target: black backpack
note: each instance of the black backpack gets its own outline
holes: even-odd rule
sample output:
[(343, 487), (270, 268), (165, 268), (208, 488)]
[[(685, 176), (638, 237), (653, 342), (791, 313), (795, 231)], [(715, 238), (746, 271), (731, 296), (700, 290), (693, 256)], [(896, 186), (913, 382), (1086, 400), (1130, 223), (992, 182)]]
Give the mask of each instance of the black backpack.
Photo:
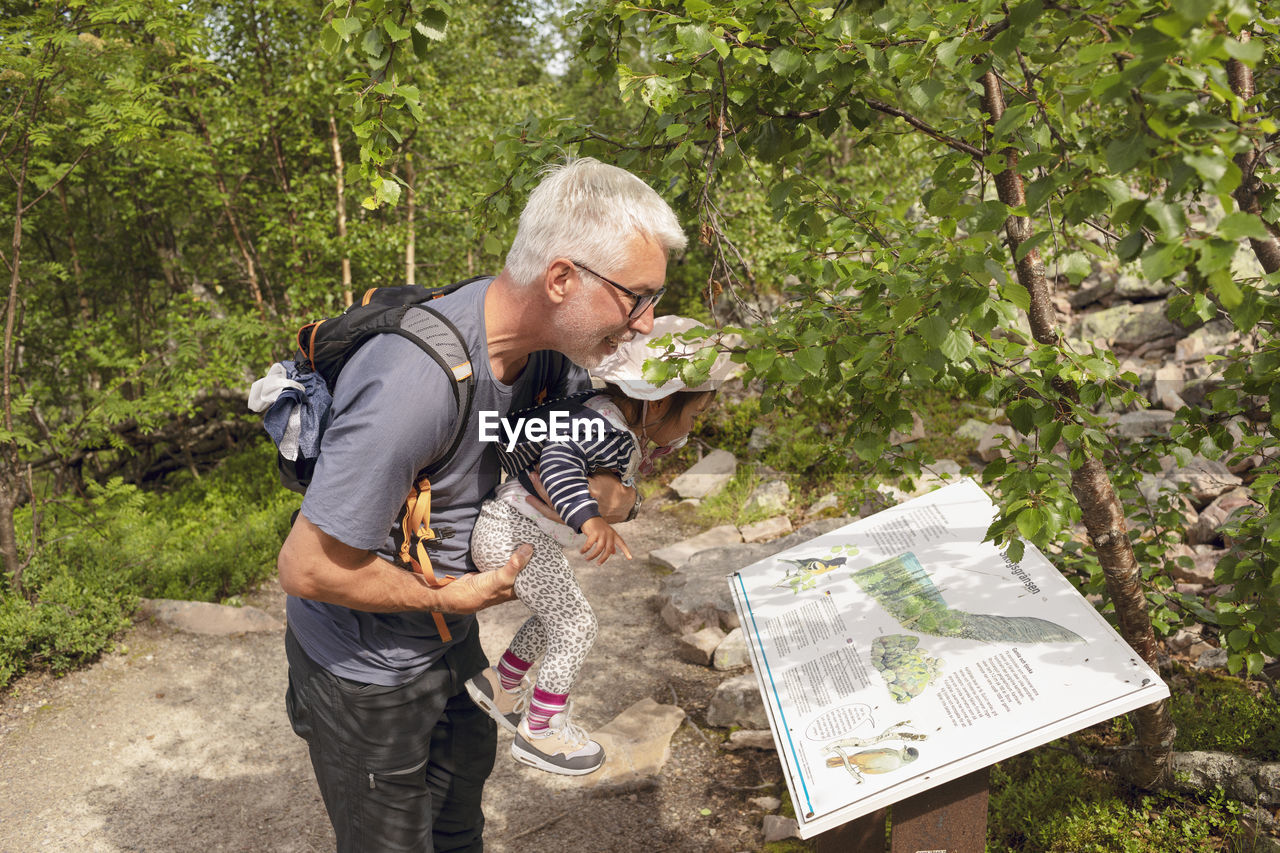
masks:
[[(455, 454), (470, 415), (474, 380), (466, 347), (453, 324), (425, 304), (483, 278), (474, 277), (450, 285), (433, 288), (415, 285), (381, 287), (368, 290), (358, 305), (353, 305), (337, 317), (313, 321), (300, 328), (296, 336), (297, 350), (293, 359), (299, 370), (317, 373), (332, 394), (342, 369), (358, 349), (373, 336), (379, 334), (397, 334), (415, 343), (455, 380), (452, 386), (459, 415), (448, 451), (423, 473), (433, 473), (442, 469)], [(293, 461), (278, 453), (277, 462), (282, 483), (288, 488), (304, 494), (313, 474), (316, 459), (299, 457)]]
[[(455, 380), (451, 385), (459, 413), (447, 453), (417, 474), (392, 532), (397, 549), (397, 564), (420, 575), (433, 587), (441, 587), (454, 579), (433, 574), (428, 551), (455, 533), (450, 527), (430, 527), (430, 478), (449, 464), (458, 448), (471, 415), (474, 381), (469, 355), (456, 326), (426, 304), (484, 277), (475, 277), (436, 289), (414, 285), (373, 288), (366, 292), (361, 301), (338, 316), (308, 323), (297, 332), (294, 362), (299, 371), (316, 373), (332, 393), (342, 369), (361, 345), (377, 334), (397, 334), (415, 343)], [(278, 452), (277, 465), (284, 486), (304, 493), (314, 472), (316, 459), (299, 456), (293, 461)], [(443, 641), (452, 639), (441, 613), (432, 613)]]

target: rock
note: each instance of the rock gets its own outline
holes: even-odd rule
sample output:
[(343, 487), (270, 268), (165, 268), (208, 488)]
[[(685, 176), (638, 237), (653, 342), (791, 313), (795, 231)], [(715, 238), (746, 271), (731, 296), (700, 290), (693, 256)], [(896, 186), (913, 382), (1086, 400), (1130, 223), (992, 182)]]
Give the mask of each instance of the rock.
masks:
[(1173, 283), (1168, 281), (1149, 281), (1144, 278), (1128, 274), (1121, 274), (1115, 282), (1114, 291), (1116, 297), (1125, 300), (1146, 300), (1159, 298), (1167, 296), (1173, 290)]
[(910, 433), (906, 434), (900, 432), (896, 430), (891, 430), (889, 438), (890, 445), (895, 446), (919, 440), (924, 438), (926, 434), (925, 425), (919, 415), (912, 411), (912, 421), (913, 425)]
[[(1113, 307), (1080, 315), (1074, 322), (1069, 332), (1069, 337), (1083, 339), (1084, 341), (1101, 343), (1113, 339), (1116, 333), (1136, 310), (1128, 304), (1120, 304)], [(1084, 352), (1089, 352), (1086, 345)]]
[(785, 512), (790, 501), (790, 490), (786, 482), (781, 480), (770, 480), (756, 487), (748, 498), (744, 506), (743, 511), (748, 514), (756, 514), (777, 515)]
[[(1171, 573), (1174, 580), (1191, 584), (1200, 584), (1205, 585), (1214, 583), (1214, 571), (1217, 561), (1225, 551), (1200, 554), (1187, 546), (1183, 545), (1171, 550), (1170, 555), (1176, 557)], [(1180, 563), (1183, 558), (1191, 560), (1191, 566), (1185, 566)]]
[(808, 519), (817, 519), (829, 517), (840, 514), (840, 499), (838, 495), (834, 493), (828, 493), (820, 498), (805, 511), (805, 517)]
[(1195, 663), (1195, 667), (1202, 670), (1213, 669), (1225, 669), (1227, 665), (1229, 654), (1227, 650), (1219, 648), (1211, 648), (1200, 653)]
[(750, 659), (746, 637), (741, 627), (734, 629), (728, 633), (716, 649), (713, 656), (713, 668), (719, 671), (727, 671), (739, 669), (750, 664)]
[(1152, 436), (1168, 436), (1175, 416), (1174, 412), (1161, 409), (1145, 409), (1137, 411), (1124, 413), (1112, 419), (1116, 435), (1123, 438), (1140, 438)]
[(959, 463), (949, 459), (941, 459), (928, 466), (915, 482), (915, 487), (910, 494), (914, 497), (926, 494), (942, 486), (951, 484), (964, 475)]
[(1163, 303), (1158, 303), (1161, 310), (1135, 311), (1116, 331), (1113, 338), (1113, 348), (1128, 351), (1136, 350), (1141, 346), (1163, 338), (1177, 338), (1182, 336), (1182, 329), (1166, 317), (1163, 311)]
[(284, 629), (283, 623), (260, 609), (251, 606), (235, 607), (204, 602), (157, 599), (143, 599), (138, 612), (141, 617), (152, 619), (173, 629), (190, 633), (216, 635), (231, 635), (244, 633), (280, 631)]
[(764, 427), (757, 426), (753, 428), (748, 438), (747, 449), (752, 454), (759, 455), (768, 448), (772, 435), (771, 431)]
[(708, 708), (706, 720), (708, 725), (718, 727), (738, 726), (742, 728), (768, 729), (768, 721), (763, 703), (757, 685), (754, 674), (748, 673), (723, 681), (715, 691)]
[(774, 750), (774, 742), (771, 731), (767, 729), (760, 730), (756, 729), (738, 729), (730, 733), (728, 741), (724, 744), (725, 748), (732, 751), (741, 749)]
[(1187, 483), (1190, 490), (1189, 495), (1193, 503), (1198, 509), (1202, 509), (1215, 499), (1241, 485), (1243, 480), (1232, 472), (1221, 462), (1196, 455), (1186, 466), (1178, 466), (1173, 457), (1166, 457), (1160, 461), (1165, 470), (1164, 479), (1174, 484)]
[(973, 418), (969, 418), (957, 428), (955, 434), (957, 438), (976, 443), (981, 441), (986, 434), (990, 424)]
[(1069, 306), (1076, 310), (1092, 305), (1113, 292), (1115, 288), (1115, 281), (1095, 282), (1090, 285), (1087, 278), (1078, 291), (1068, 295)]
[(1166, 641), (1168, 648), (1174, 652), (1181, 652), (1190, 648), (1200, 637), (1200, 633), (1186, 628), (1182, 628)]
[(1019, 439), (1015, 430), (1009, 426), (991, 424), (978, 443), (977, 453), (980, 459), (985, 462), (990, 462), (1003, 456), (1007, 458), (1008, 452), (1003, 446), (1006, 439), (1010, 445), (1017, 443)]
[(1148, 393), (1148, 398), (1152, 405), (1171, 411), (1177, 411), (1185, 404), (1180, 394), (1185, 385), (1185, 372), (1181, 366), (1174, 364), (1166, 364), (1157, 369), (1152, 386)]
[(716, 493), (732, 480), (737, 468), (737, 461), (733, 454), (727, 451), (717, 449), (712, 451), (671, 482), (670, 487), (682, 498), (692, 498), (701, 499)]
[(1221, 540), (1221, 531), (1233, 514), (1254, 505), (1250, 491), (1246, 488), (1237, 488), (1220, 496), (1201, 511), (1197, 521), (1187, 532), (1188, 541), (1192, 544), (1211, 544)]
[(799, 838), (798, 825), (796, 819), (775, 815), (766, 815), (763, 820), (764, 843), (768, 844), (792, 838)]
[(766, 812), (772, 812), (781, 807), (781, 801), (779, 798), (770, 796), (763, 796), (759, 797), (751, 798), (747, 801), (752, 805)]
[(662, 705), (647, 697), (635, 703), (604, 726), (595, 730), (591, 736), (603, 747), (606, 757), (603, 767), (593, 774), (573, 778), (582, 787), (598, 791), (641, 790), (653, 787), (670, 755), (670, 740), (685, 718), (685, 712), (677, 706)]
[(710, 529), (689, 539), (650, 552), (650, 559), (659, 565), (671, 569), (677, 569), (696, 553), (716, 547), (742, 542), (740, 531), (732, 525), (722, 525)]
[(1231, 798), (1247, 803), (1270, 807), (1280, 802), (1280, 763), (1264, 763), (1226, 753), (1202, 751), (1174, 752), (1172, 769), (1177, 780), (1176, 784), (1181, 790), (1200, 791), (1222, 788)]
[(716, 625), (710, 625), (698, 631), (682, 636), (677, 647), (677, 653), (681, 660), (698, 665), (705, 666), (710, 665), (716, 649), (727, 635)]
[(852, 519), (842, 517), (822, 520), (807, 524), (794, 533), (766, 543), (725, 545), (720, 547), (699, 549), (675, 567), (677, 571), (661, 580), (657, 601), (663, 621), (675, 632), (681, 635), (694, 632), (707, 625), (719, 625), (729, 631), (739, 625), (727, 578), (732, 572), (850, 523)]
[(792, 532), (793, 527), (788, 517), (784, 515), (774, 517), (752, 524), (746, 525), (741, 528), (742, 541), (749, 543), (757, 543), (774, 539)]

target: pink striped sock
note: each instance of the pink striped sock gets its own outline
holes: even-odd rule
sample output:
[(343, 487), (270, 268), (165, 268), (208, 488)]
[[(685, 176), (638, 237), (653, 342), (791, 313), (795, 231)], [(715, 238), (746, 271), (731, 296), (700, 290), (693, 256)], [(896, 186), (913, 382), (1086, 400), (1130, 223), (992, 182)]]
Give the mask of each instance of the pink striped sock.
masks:
[(568, 699), (568, 694), (562, 694), (552, 693), (539, 687), (535, 686), (532, 699), (528, 708), (526, 716), (528, 727), (531, 732), (537, 732), (546, 730), (551, 717), (565, 709)]
[(512, 691), (518, 687), (532, 664), (523, 660), (508, 650), (503, 654), (495, 668), (499, 678), (501, 687), (505, 690)]

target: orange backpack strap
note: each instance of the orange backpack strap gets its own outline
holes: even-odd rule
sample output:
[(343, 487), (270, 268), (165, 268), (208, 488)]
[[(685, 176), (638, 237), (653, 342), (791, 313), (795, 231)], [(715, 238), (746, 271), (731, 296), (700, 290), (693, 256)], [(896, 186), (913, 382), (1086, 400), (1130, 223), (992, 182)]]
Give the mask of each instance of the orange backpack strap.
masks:
[[(428, 550), (428, 543), (439, 538), (447, 538), (438, 535), (430, 526), (431, 489), (429, 479), (423, 476), (414, 485), (406, 501), (401, 526), (401, 541), (399, 555), (401, 563), (409, 566), (412, 571), (422, 576), (429, 586), (438, 589), (457, 579), (451, 576), (438, 577), (434, 572)], [(452, 638), (442, 613), (432, 612), (433, 619), (443, 641), (450, 642)]]

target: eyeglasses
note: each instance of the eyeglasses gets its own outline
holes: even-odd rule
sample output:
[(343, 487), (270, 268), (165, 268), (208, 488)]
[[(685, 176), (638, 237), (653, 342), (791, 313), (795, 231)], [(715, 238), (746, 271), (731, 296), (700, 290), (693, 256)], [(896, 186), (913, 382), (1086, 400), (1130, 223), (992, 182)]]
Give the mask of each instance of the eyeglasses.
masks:
[(665, 286), (652, 293), (638, 293), (594, 271), (581, 262), (573, 261), (574, 265), (598, 278), (631, 297), (635, 301), (629, 313), (629, 319), (634, 319), (640, 316), (650, 307), (656, 305), (665, 292)]

